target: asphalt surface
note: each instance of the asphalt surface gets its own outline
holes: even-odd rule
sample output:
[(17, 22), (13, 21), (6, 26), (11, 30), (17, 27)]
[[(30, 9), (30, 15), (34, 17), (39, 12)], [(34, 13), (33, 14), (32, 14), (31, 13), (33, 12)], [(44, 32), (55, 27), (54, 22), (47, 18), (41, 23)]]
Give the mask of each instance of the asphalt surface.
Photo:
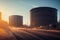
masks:
[[(48, 30), (44, 29), (32, 28), (9, 28), (11, 29), (8, 34), (3, 33), (5, 34), (3, 35), (2, 33), (3, 36), (0, 35), (0, 40), (60, 40), (60, 30)], [(5, 36), (4, 37), (4, 35), (5, 35)]]
[(13, 34), (17, 40), (60, 40), (60, 31), (58, 30), (51, 30), (41, 29), (37, 29), (31, 28), (33, 29), (27, 28), (23, 29), (23, 28), (18, 29), (20, 28), (16, 28), (15, 30), (14, 28)]

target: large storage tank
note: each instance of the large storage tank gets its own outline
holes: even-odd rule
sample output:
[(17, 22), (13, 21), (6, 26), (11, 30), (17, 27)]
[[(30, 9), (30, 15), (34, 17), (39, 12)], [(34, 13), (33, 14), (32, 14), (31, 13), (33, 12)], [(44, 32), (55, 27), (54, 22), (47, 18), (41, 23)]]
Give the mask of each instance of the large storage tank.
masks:
[(41, 26), (46, 27), (44, 26), (49, 26), (50, 24), (50, 26), (57, 23), (57, 9), (56, 8), (48, 7), (36, 7), (38, 8), (34, 8), (30, 10), (30, 16), (31, 20), (30, 23), (31, 21), (31, 26), (39, 26), (40, 27)]
[(10, 26), (15, 26), (19, 27), (23, 25), (23, 16), (15, 15), (11, 15), (13, 16), (9, 16), (9, 22)]

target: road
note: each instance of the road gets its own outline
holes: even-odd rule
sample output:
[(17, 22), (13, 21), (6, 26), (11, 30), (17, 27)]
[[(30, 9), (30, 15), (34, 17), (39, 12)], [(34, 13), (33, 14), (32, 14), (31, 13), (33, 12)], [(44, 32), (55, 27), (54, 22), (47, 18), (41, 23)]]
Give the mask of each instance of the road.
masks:
[(17, 29), (12, 29), (14, 30), (13, 33), (15, 36), (17, 40), (60, 40), (60, 31), (58, 30), (51, 30), (41, 29), (31, 28), (33, 29), (29, 28), (15, 28)]
[[(48, 30), (44, 29), (32, 28), (9, 28), (12, 30), (10, 30), (8, 35), (4, 33), (5, 35), (5, 37), (3, 34), (2, 38), (0, 35), (0, 40), (56, 40), (60, 40), (60, 30)], [(3, 38), (4, 36), (4, 39)]]

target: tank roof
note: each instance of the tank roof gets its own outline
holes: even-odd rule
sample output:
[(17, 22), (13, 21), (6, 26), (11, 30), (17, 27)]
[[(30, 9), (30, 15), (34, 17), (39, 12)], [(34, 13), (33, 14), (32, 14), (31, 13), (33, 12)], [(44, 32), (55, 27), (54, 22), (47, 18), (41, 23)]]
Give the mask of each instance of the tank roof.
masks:
[(18, 15), (10, 15), (13, 16), (22, 17), (24, 16)]
[(35, 7), (37, 8), (33, 8), (29, 11), (33, 11), (39, 9), (52, 9), (57, 11), (57, 9), (52, 7)]

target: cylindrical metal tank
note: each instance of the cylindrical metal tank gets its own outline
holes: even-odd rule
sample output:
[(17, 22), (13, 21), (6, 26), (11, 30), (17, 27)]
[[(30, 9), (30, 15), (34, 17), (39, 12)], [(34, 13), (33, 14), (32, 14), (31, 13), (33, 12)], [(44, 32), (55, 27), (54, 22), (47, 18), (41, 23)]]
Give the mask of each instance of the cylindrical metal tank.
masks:
[(30, 17), (31, 21), (30, 19), (31, 24), (30, 22), (31, 26), (48, 26), (54, 24), (58, 23), (57, 22), (57, 9), (56, 8), (48, 7), (36, 7), (38, 8), (34, 8), (30, 10)]
[(11, 15), (13, 16), (9, 16), (9, 22), (10, 26), (14, 26), (19, 27), (23, 25), (23, 16), (15, 15)]

